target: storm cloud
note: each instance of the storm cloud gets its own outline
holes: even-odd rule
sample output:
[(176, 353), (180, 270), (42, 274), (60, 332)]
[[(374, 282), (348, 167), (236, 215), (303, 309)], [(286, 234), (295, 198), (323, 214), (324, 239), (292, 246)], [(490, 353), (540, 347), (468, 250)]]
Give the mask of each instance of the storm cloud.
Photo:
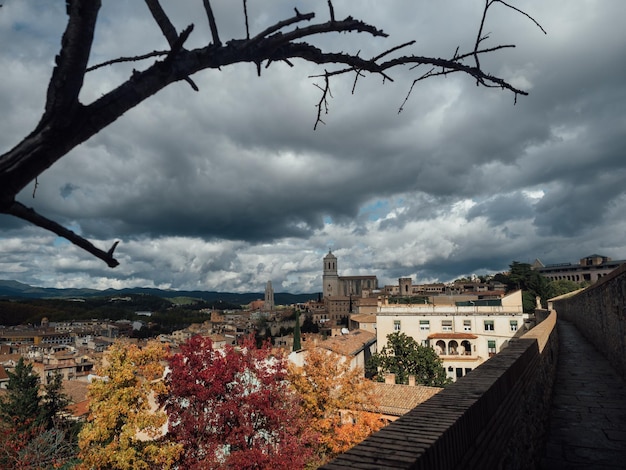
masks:
[[(232, 291), (261, 291), (269, 279), (277, 291), (320, 292), (322, 258), (331, 248), (338, 257), (340, 274), (377, 274), (382, 285), (410, 275), (416, 282), (447, 281), (466, 275), (504, 271), (512, 261), (571, 262), (595, 252), (617, 259), (626, 259), (625, 223), (626, 75), (626, 31), (621, 24), (626, 13), (624, 0), (572, 2), (526, 0), (514, 3), (542, 24), (546, 34), (527, 18), (503, 7), (494, 10), (487, 24), (490, 45), (515, 44), (482, 60), (484, 68), (529, 91), (529, 97), (477, 86), (469, 77), (451, 76), (420, 82), (402, 105), (412, 81), (424, 71), (396, 70), (390, 83), (373, 76), (359, 79), (352, 94), (354, 77), (339, 77), (331, 83), (332, 96), (324, 123), (314, 131), (319, 79), (310, 78), (324, 69), (305, 63), (271, 65), (258, 77), (254, 65), (242, 64), (193, 76), (200, 90), (197, 94), (184, 82), (175, 84), (134, 109), (55, 164), (19, 196), (19, 200), (106, 248), (121, 239), (116, 253), (121, 265), (114, 269), (49, 233), (6, 216), (0, 216), (0, 270), (2, 277), (41, 286), (112, 287), (141, 286)], [(0, 63), (1, 149), (8, 150), (33, 129), (41, 115), (47, 85), (67, 17), (62, 2), (25, 1), (6, 2), (0, 12)], [(390, 2), (333, 1), (337, 17), (351, 15), (375, 24), (391, 35), (386, 40), (342, 34), (315, 39), (318, 46), (372, 55), (410, 39), (418, 40), (411, 53), (444, 57), (473, 45), (484, 2), (447, 0), (438, 2), (398, 0)], [(168, 47), (142, 2), (104, 2), (90, 62), (94, 63)], [(252, 32), (291, 15), (294, 7), (326, 17), (327, 1), (249, 2)], [(132, 63), (103, 68), (88, 74), (81, 99), (89, 101), (108, 91), (146, 63)], [(179, 2), (171, 13), (178, 30), (195, 23), (188, 48), (211, 41), (200, 1)], [(222, 38), (245, 36), (240, 2), (214, 1)]]

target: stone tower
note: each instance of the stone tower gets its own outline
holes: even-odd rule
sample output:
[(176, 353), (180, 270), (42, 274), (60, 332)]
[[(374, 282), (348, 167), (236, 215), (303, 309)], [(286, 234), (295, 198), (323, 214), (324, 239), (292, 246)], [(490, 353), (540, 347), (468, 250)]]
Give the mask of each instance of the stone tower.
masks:
[(337, 259), (329, 249), (329, 253), (324, 257), (323, 264), (323, 297), (325, 298), (339, 295), (339, 281), (337, 263)]
[(412, 293), (412, 279), (410, 278), (399, 278), (399, 295), (402, 296), (410, 296)]
[(274, 290), (273, 290), (271, 281), (268, 281), (266, 285), (265, 291), (264, 302), (263, 310), (266, 311), (272, 311), (275, 309), (274, 298)]

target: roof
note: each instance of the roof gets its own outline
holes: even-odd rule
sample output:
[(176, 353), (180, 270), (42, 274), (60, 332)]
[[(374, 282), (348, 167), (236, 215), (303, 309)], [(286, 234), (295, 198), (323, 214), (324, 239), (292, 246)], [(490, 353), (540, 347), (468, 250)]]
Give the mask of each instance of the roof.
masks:
[(87, 415), (89, 412), (89, 400), (84, 400), (84, 401), (70, 405), (66, 408), (74, 417), (78, 418)]
[(433, 333), (428, 336), (428, 339), (461, 339), (459, 340), (468, 339), (475, 339), (479, 337), (475, 335), (468, 333)]
[(374, 392), (379, 404), (371, 411), (376, 411), (382, 414), (394, 416), (401, 416), (408, 412), (418, 405), (440, 392), (443, 388), (418, 385), (413, 386), (398, 384), (390, 384), (374, 382)]
[(376, 323), (376, 315), (374, 314), (354, 314), (350, 316), (350, 320), (353, 321), (361, 323)]
[(86, 400), (87, 396), (88, 388), (88, 382), (80, 380), (64, 380), (62, 384), (63, 388), (63, 392), (67, 395), (72, 403), (79, 403)]
[(348, 334), (339, 336), (335, 336), (319, 343), (318, 346), (344, 356), (352, 356), (357, 354), (368, 345), (376, 341), (376, 333), (358, 329), (352, 331)]

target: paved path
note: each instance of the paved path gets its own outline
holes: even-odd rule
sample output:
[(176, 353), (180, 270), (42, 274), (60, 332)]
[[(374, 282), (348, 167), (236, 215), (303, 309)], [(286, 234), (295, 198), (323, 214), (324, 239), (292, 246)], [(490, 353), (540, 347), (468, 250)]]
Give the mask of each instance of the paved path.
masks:
[(581, 335), (573, 324), (563, 320), (558, 320), (559, 350), (557, 373), (554, 389), (545, 457), (541, 461), (541, 470), (591, 469), (595, 470), (626, 469), (626, 383), (609, 364), (607, 360)]

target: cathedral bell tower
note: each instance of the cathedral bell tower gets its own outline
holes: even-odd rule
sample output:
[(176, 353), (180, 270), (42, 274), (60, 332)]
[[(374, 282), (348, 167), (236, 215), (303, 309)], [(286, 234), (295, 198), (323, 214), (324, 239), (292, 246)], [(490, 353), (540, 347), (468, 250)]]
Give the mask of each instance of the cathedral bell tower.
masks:
[(325, 298), (339, 295), (339, 280), (337, 266), (337, 259), (330, 250), (323, 260), (323, 297)]

